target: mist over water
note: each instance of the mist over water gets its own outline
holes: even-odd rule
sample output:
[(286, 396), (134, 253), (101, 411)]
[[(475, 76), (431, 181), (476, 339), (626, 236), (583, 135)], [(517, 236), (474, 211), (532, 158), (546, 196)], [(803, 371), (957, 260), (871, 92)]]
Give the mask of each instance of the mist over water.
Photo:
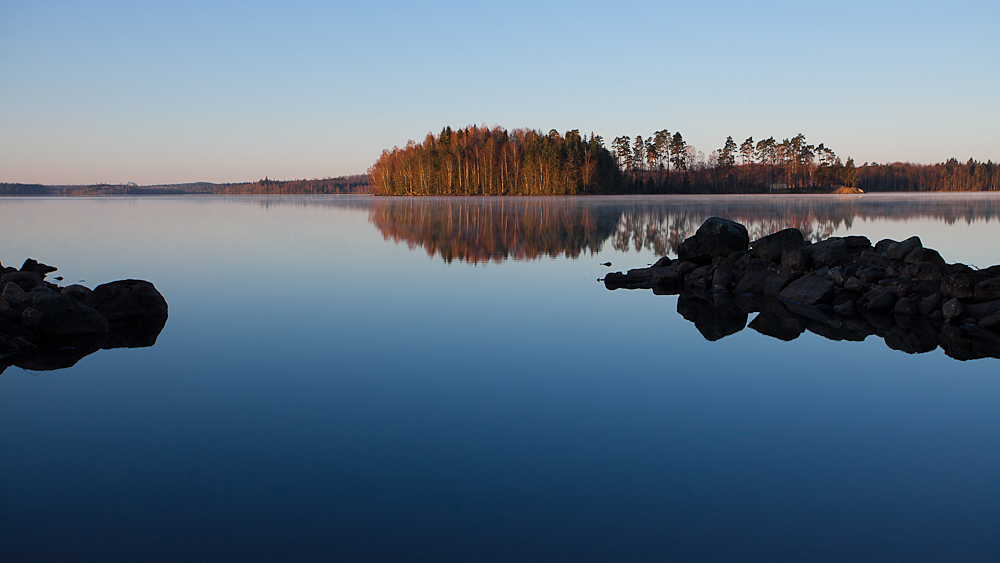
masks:
[(838, 342), (808, 331), (789, 343), (748, 329), (711, 341), (678, 313), (678, 296), (608, 289), (595, 281), (610, 271), (641, 267), (668, 253), (711, 215), (745, 223), (753, 238), (795, 226), (812, 239), (848, 234), (900, 240), (915, 234), (947, 260), (983, 266), (1000, 263), (1000, 197), (966, 194), (943, 196), (783, 197), (404, 198), (330, 197), (0, 199), (1, 262), (15, 267), (28, 256), (58, 267), (66, 282), (92, 286), (123, 277), (151, 280), (170, 305), (170, 316), (152, 347), (99, 350), (66, 369), (45, 371), (7, 367), (0, 379), (0, 546), (9, 560), (284, 560), (585, 561), (653, 559), (802, 561), (996, 560), (999, 556), (1000, 389), (996, 359), (957, 362), (939, 349), (915, 355), (892, 349), (880, 338)]

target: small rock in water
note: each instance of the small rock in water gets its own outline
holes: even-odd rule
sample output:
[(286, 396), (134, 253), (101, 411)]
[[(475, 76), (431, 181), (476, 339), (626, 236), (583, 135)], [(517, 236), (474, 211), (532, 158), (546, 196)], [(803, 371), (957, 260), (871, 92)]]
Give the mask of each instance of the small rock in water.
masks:
[(601, 264), (601, 265), (607, 267), (611, 267), (612, 265), (612, 263), (610, 262), (606, 262)]

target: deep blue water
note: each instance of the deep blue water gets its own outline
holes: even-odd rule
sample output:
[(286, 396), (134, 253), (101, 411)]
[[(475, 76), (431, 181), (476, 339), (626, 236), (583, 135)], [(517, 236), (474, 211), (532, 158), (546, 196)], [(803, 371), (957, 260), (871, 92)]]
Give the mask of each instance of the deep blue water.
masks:
[(138, 278), (152, 281), (170, 303), (170, 318), (153, 348), (100, 350), (67, 369), (33, 372), (10, 366), (0, 377), (0, 561), (575, 561), (670, 560), (693, 561), (1000, 561), (1000, 359), (956, 361), (939, 349), (920, 355), (892, 350), (879, 338), (837, 343), (810, 332), (788, 343), (745, 330), (712, 343), (676, 313), (678, 297), (606, 288), (595, 280), (610, 270), (645, 266), (711, 214), (728, 213), (761, 234), (792, 225), (822, 236), (849, 233), (901, 239), (916, 233), (949, 260), (984, 266), (1000, 262), (1000, 197), (918, 198), (604, 198), (553, 200), (378, 200), (366, 197), (256, 198), (0, 199), (1, 262), (18, 267), (27, 256), (58, 267), (66, 283)]

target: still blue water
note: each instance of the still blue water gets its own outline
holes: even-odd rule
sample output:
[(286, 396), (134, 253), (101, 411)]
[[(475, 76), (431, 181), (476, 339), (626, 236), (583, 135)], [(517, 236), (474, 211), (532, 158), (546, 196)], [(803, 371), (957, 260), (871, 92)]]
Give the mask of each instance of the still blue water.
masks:
[(66, 283), (138, 278), (152, 281), (170, 303), (170, 318), (153, 348), (101, 350), (60, 371), (29, 371), (12, 366), (0, 375), (0, 561), (215, 561), (219, 560), (454, 561), (760, 560), (765, 561), (997, 561), (1000, 550), (1000, 359), (956, 361), (939, 350), (913, 355), (889, 349), (880, 338), (836, 343), (809, 332), (788, 343), (745, 330), (712, 343), (676, 313), (677, 298), (640, 290), (609, 291), (595, 281), (609, 271), (645, 266), (714, 214), (742, 220), (757, 237), (793, 225), (816, 237), (847, 233), (901, 239), (916, 234), (948, 260), (984, 266), (1000, 262), (1000, 198), (978, 196), (868, 197), (862, 198), (646, 198), (385, 200), (365, 197), (42, 199), (0, 198), (1, 262), (17, 267), (27, 256), (58, 267)]

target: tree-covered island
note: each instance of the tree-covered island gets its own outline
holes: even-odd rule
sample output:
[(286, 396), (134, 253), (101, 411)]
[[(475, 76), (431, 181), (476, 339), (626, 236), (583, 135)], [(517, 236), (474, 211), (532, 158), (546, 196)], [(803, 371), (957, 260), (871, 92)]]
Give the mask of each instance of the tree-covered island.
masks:
[(471, 126), (461, 129), (444, 128), (438, 135), (429, 133), (421, 144), (411, 141), (404, 147), (385, 151), (368, 172), (375, 195), (535, 195), (830, 192), (838, 188), (855, 188), (865, 191), (1000, 191), (1000, 171), (993, 161), (960, 163), (955, 159), (932, 165), (904, 163), (856, 165), (852, 158), (843, 159), (822, 143), (813, 146), (802, 133), (778, 142), (773, 136), (756, 141), (751, 137), (738, 143), (731, 137), (707, 156), (686, 142), (681, 133), (662, 130), (646, 137), (616, 137), (608, 148), (600, 136), (572, 130), (564, 134), (527, 129), (506, 130), (499, 127)]

